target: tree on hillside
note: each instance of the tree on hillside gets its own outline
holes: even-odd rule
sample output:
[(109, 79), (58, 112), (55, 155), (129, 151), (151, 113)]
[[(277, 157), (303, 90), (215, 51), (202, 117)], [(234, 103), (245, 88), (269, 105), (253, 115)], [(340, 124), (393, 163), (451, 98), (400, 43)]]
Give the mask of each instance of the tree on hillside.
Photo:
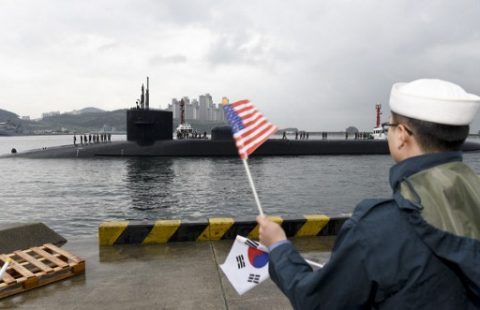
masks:
[(1, 109), (0, 110), (0, 122), (5, 122), (10, 120), (10, 121), (19, 119), (18, 115), (14, 113)]

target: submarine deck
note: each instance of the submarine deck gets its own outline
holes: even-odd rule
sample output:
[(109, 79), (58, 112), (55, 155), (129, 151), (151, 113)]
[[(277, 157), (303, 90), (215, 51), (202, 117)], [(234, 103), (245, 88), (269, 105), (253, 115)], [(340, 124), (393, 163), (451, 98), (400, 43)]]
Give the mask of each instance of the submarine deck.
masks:
[[(135, 142), (127, 141), (78, 145), (66, 145), (35, 150), (1, 156), (2, 157), (43, 158), (88, 158), (101, 156), (108, 157), (203, 157), (230, 156), (237, 156), (237, 150), (234, 142), (226, 140), (161, 140), (149, 145), (142, 146)], [(270, 139), (256, 150), (253, 156), (289, 156), (312, 155), (364, 155), (385, 154), (389, 153), (387, 141), (383, 140), (294, 140)], [(462, 150), (466, 152), (473, 151), (480, 151), (480, 143), (467, 141), (463, 146)]]

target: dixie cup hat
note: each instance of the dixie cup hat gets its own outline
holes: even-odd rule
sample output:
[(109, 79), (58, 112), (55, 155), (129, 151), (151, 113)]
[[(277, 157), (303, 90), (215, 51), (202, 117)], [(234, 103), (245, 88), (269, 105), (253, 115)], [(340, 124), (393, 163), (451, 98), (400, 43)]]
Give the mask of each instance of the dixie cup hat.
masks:
[(467, 93), (463, 88), (453, 83), (437, 79), (420, 79), (407, 83), (397, 83), (393, 85), (390, 96), (390, 107), (391, 111), (404, 116), (416, 119), (440, 124), (461, 126), (470, 124), (478, 111), (480, 106), (480, 97), (476, 95)]

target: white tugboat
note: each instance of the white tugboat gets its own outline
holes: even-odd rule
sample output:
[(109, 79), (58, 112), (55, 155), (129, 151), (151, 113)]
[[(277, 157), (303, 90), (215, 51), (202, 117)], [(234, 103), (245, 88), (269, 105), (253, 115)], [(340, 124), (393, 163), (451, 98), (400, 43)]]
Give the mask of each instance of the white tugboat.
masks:
[(180, 102), (180, 123), (176, 129), (176, 135), (177, 139), (184, 139), (193, 137), (194, 131), (191, 125), (185, 122), (185, 104), (183, 98)]
[(371, 134), (372, 139), (377, 140), (386, 140), (387, 138), (386, 132), (383, 129), (380, 122), (381, 108), (381, 104), (378, 104), (375, 106), (376, 110), (376, 125)]

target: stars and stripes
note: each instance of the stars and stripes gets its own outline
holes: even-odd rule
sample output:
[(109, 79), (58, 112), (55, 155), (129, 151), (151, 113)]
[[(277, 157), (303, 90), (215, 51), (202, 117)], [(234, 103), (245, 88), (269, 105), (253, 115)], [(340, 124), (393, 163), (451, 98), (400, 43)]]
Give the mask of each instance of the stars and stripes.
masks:
[(227, 118), (232, 128), (233, 135), (241, 159), (247, 159), (250, 154), (252, 153), (279, 129), (267, 120), (263, 115), (259, 113), (249, 100), (241, 100), (230, 104), (224, 104), (224, 110)]

